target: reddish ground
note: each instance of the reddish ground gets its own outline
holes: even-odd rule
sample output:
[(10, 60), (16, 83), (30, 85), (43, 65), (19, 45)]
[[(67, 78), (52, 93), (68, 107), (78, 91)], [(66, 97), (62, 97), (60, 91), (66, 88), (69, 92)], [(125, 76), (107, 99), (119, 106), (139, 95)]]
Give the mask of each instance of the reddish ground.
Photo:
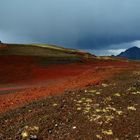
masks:
[[(44, 66), (40, 65), (39, 59), (37, 58), (34, 59), (30, 57), (19, 57), (21, 58), (15, 56), (11, 57), (12, 56), (8, 57), (3, 56), (0, 60), (0, 92), (7, 90), (10, 92), (6, 94), (0, 94), (0, 113), (3, 113), (11, 109), (21, 106), (34, 100), (38, 100), (38, 99), (52, 95), (63, 93), (66, 90), (70, 90), (80, 88), (82, 88), (86, 86), (99, 83), (113, 75), (119, 72), (120, 72), (131, 65), (131, 63), (114, 61), (99, 61), (80, 63), (71, 64), (67, 64), (59, 65), (61, 64), (54, 65), (50, 65)], [(15, 89), (23, 89), (19, 91), (15, 91)]]

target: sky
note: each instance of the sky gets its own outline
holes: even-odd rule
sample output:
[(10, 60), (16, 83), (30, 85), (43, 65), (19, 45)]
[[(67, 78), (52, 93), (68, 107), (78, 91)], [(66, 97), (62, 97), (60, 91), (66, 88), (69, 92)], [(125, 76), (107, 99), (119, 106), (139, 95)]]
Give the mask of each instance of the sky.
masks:
[(44, 43), (53, 44), (69, 48), (74, 48), (83, 50), (88, 51), (94, 54), (99, 55), (116, 55), (130, 47), (136, 46), (140, 47), (140, 0), (0, 0), (0, 41), (7, 43)]

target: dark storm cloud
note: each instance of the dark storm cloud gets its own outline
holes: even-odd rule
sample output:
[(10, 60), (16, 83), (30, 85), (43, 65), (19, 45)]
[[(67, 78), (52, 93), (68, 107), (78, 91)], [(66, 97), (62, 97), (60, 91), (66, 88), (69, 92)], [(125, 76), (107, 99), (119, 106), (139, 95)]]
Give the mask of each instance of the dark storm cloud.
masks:
[(98, 50), (103, 49), (109, 49), (114, 44), (119, 44), (127, 42), (131, 42), (136, 40), (140, 40), (140, 0), (0, 0), (0, 39), (5, 42), (28, 43), (48, 43), (62, 45), (66, 47), (71, 47), (85, 49), (94, 49)]

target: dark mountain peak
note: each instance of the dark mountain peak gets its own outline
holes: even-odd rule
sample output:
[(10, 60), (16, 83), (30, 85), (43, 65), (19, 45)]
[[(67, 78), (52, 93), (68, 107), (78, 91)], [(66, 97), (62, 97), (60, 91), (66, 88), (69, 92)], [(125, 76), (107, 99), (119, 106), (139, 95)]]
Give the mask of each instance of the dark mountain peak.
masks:
[(120, 53), (118, 56), (121, 57), (135, 60), (140, 60), (140, 48), (136, 47), (138, 46), (134, 46), (130, 48), (125, 51)]
[(140, 51), (140, 48), (136, 47), (138, 46), (134, 46), (130, 48), (125, 51), (126, 52), (134, 53), (138, 51)]
[(126, 50), (135, 50), (133, 49), (138, 50), (140, 49), (140, 48), (136, 47), (138, 46), (134, 46)]

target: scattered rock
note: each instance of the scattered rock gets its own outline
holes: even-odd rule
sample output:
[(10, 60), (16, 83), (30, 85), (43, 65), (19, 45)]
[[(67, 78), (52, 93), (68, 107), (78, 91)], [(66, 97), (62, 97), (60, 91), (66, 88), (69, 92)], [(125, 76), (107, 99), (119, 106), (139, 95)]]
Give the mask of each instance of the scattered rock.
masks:
[(136, 111), (136, 108), (133, 106), (128, 106), (127, 109), (128, 110)]
[(59, 104), (55, 103), (53, 105), (54, 107), (58, 105)]
[(98, 134), (96, 136), (97, 139), (102, 140), (102, 136)]
[(110, 85), (103, 83), (102, 84), (103, 87), (108, 87)]
[(72, 129), (76, 129), (76, 126), (73, 126)]
[(113, 134), (112, 130), (102, 130), (102, 133), (106, 135), (113, 135)]
[(114, 96), (119, 97), (122, 95), (119, 93), (115, 93)]
[(25, 126), (23, 129), (22, 133), (21, 134), (23, 140), (38, 140), (38, 137), (37, 136), (39, 132), (39, 127), (37, 126)]

